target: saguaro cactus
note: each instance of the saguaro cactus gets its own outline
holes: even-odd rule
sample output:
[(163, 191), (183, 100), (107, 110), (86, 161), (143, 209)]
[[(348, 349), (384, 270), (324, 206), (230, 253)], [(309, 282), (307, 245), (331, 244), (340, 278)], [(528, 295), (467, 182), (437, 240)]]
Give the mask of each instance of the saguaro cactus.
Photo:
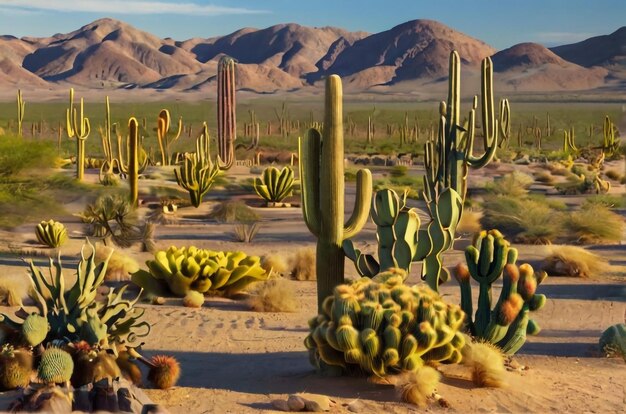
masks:
[(316, 129), (308, 129), (303, 140), (299, 142), (302, 209), (305, 222), (310, 231), (318, 238), (316, 259), (317, 271), (318, 307), (320, 311), (323, 300), (333, 292), (334, 287), (344, 282), (344, 267), (345, 257), (342, 245), (343, 241), (352, 237), (360, 231), (368, 218), (372, 193), (372, 180), (370, 171), (366, 169), (358, 170), (356, 186), (357, 190), (355, 206), (349, 221), (344, 225), (344, 148), (343, 139), (342, 88), (340, 76), (332, 75), (326, 79), (325, 102), (325, 112), (323, 136)]
[(508, 99), (502, 99), (500, 102), (500, 107), (499, 114), (500, 118), (499, 127), (500, 138), (501, 138), (499, 146), (501, 148), (506, 148), (509, 144), (509, 140), (511, 133), (510, 105)]
[(135, 117), (131, 117), (129, 123), (128, 160), (127, 171), (123, 171), (127, 174), (130, 188), (129, 200), (134, 207), (138, 207), (138, 191), (139, 161), (139, 149), (138, 122)]
[(21, 90), (18, 89), (17, 96), (17, 114), (18, 132), (18, 136), (21, 137), (23, 136), (23, 121), (25, 110), (25, 103), (23, 99)]
[(615, 139), (617, 129), (610, 119), (608, 115), (605, 118), (603, 125), (603, 141), (602, 150), (610, 156), (614, 155), (619, 149), (619, 141)]
[(477, 103), (477, 96), (474, 97), (473, 105), (466, 123), (462, 124), (460, 113), (460, 58), (457, 52), (453, 51), (450, 56), (449, 85), (447, 102), (441, 102), (440, 107), (439, 133), (436, 142), (431, 140), (425, 144), (425, 161), (426, 173), (424, 177), (425, 187), (424, 195), (426, 202), (430, 205), (444, 189), (450, 188), (456, 191), (464, 201), (467, 188), (467, 179), (469, 168), (482, 168), (491, 161), (496, 152), (498, 140), (498, 124), (494, 109), (493, 86), (493, 71), (491, 59), (487, 57), (482, 61), (481, 92), (481, 106), (483, 141), (484, 153), (477, 157), (473, 155), (473, 150), (475, 134), (475, 122)]
[(578, 148), (576, 147), (575, 140), (575, 131), (573, 125), (570, 130), (564, 130), (564, 138), (563, 151), (567, 153), (572, 152), (572, 153), (576, 153), (578, 152)]
[(78, 112), (74, 105), (74, 89), (70, 87), (70, 106), (66, 111), (66, 127), (69, 138), (76, 138), (77, 144), (76, 162), (77, 166), (76, 173), (76, 178), (80, 181), (82, 181), (84, 176), (85, 152), (85, 142), (90, 132), (90, 123), (88, 118), (84, 116), (84, 103), (83, 98), (81, 98), (80, 105), (80, 116), (78, 116)]
[(161, 153), (161, 165), (165, 166), (170, 164), (171, 159), (170, 147), (172, 143), (179, 139), (180, 136), (183, 129), (182, 117), (179, 117), (178, 126), (178, 132), (172, 137), (168, 137), (169, 133), (171, 121), (170, 112), (166, 109), (162, 109), (159, 114), (157, 120), (157, 137)]
[(217, 101), (218, 133), (217, 140), (218, 144), (219, 166), (221, 170), (227, 170), (233, 165), (235, 160), (234, 145), (236, 138), (236, 112), (235, 89), (235, 60), (225, 56), (220, 59), (218, 66), (218, 86)]

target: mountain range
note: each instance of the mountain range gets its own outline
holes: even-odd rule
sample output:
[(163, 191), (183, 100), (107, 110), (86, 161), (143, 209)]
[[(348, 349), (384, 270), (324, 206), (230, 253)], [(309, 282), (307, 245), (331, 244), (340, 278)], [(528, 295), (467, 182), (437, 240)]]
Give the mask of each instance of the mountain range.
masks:
[(500, 51), (479, 40), (433, 20), (412, 20), (379, 33), (352, 32), (336, 27), (307, 27), (296, 24), (281, 24), (262, 29), (244, 28), (225, 36), (177, 41), (170, 38), (162, 39), (118, 20), (106, 18), (97, 20), (70, 33), (55, 35), (47, 38), (0, 36), (0, 88), (31, 88), (50, 89), (74, 85), (90, 88), (150, 88), (159, 90), (196, 91), (213, 90), (218, 59), (225, 54), (238, 60), (237, 84), (239, 89), (260, 93), (300, 90), (317, 86), (326, 75), (334, 73), (343, 76), (346, 89), (357, 91), (401, 85), (409, 81), (442, 82), (447, 76), (449, 52), (454, 49), (459, 51), (465, 71), (476, 72), (483, 58), (492, 56), (498, 86), (510, 90), (527, 92), (572, 91), (623, 87), (626, 83), (626, 26), (608, 35), (594, 37), (578, 43), (549, 48), (536, 43), (522, 43)]

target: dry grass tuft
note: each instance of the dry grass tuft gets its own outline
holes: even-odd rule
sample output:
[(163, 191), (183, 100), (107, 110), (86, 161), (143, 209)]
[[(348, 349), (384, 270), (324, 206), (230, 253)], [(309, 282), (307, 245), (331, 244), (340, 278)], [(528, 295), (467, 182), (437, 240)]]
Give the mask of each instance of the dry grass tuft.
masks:
[(503, 195), (515, 197), (522, 197), (528, 194), (529, 187), (533, 184), (534, 180), (530, 175), (515, 171), (499, 178), (495, 179), (493, 183), (485, 187), (490, 193), (498, 195)]
[(482, 230), (481, 222), (480, 221), (483, 215), (481, 211), (469, 210), (464, 210), (456, 230), (461, 233), (476, 233)]
[(425, 366), (414, 372), (407, 372), (397, 377), (397, 381), (395, 385), (396, 390), (403, 402), (410, 403), (422, 408), (426, 407), (429, 399), (434, 393), (440, 381), (441, 375), (438, 371), (429, 366)]
[(603, 243), (620, 242), (625, 226), (625, 221), (621, 216), (613, 212), (608, 208), (602, 205), (593, 204), (584, 206), (580, 210), (572, 212), (565, 220), (564, 226), (570, 234), (569, 240), (573, 242), (585, 244), (590, 243), (594, 243), (598, 244)]
[(471, 369), (472, 377), (472, 382), (479, 387), (486, 387), (499, 388), (505, 386), (505, 378), (506, 372), (504, 364), (504, 356), (501, 350), (490, 343), (484, 342), (467, 342), (462, 351), (463, 357), (462, 363)]
[(316, 253), (314, 248), (302, 248), (297, 251), (291, 261), (291, 275), (295, 280), (304, 281), (316, 280)]
[(581, 247), (564, 245), (555, 245), (547, 247), (549, 253), (543, 260), (541, 267), (549, 276), (571, 276), (585, 278), (593, 277), (600, 273), (607, 271), (610, 267), (608, 262), (600, 256), (588, 251)]
[(275, 254), (270, 254), (262, 257), (261, 262), (261, 266), (267, 273), (271, 273), (275, 274), (284, 275), (288, 272), (289, 268), (283, 256)]
[(7, 275), (3, 275), (0, 279), (0, 304), (10, 306), (22, 306), (22, 299), (28, 296), (30, 284), (25, 278)]
[(555, 183), (555, 179), (552, 174), (548, 171), (538, 171), (534, 173), (534, 177), (536, 181), (546, 185), (552, 185)]
[(609, 170), (605, 172), (606, 177), (612, 180), (617, 181), (621, 181), (623, 177), (618, 171), (614, 170)]
[(110, 247), (99, 244), (96, 249), (96, 255), (95, 259), (96, 263), (100, 263), (107, 259), (111, 254), (107, 267), (105, 278), (106, 281), (118, 282), (125, 281), (130, 281), (130, 274), (137, 272), (140, 268), (136, 260), (133, 258), (125, 254), (119, 249), (114, 249)]
[(251, 310), (258, 312), (295, 312), (297, 309), (297, 302), (295, 292), (289, 281), (282, 278), (276, 278), (260, 283), (248, 299), (247, 303)]

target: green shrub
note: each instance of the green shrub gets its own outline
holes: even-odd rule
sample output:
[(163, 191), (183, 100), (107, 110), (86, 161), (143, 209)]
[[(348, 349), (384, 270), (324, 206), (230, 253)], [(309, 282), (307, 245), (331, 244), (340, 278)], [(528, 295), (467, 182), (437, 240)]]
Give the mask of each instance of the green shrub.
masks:
[(234, 224), (235, 223), (252, 223), (260, 220), (260, 216), (253, 210), (243, 202), (238, 200), (227, 200), (221, 202), (215, 206), (208, 216), (209, 219), (213, 219), (220, 223)]
[(617, 214), (611, 211), (605, 206), (597, 204), (587, 204), (582, 208), (569, 214), (565, 220), (564, 225), (568, 232), (568, 241), (586, 244), (589, 243), (597, 243), (620, 242), (624, 231), (625, 223), (623, 218)]
[(528, 190), (534, 181), (532, 177), (526, 174), (515, 171), (513, 173), (507, 174), (499, 178), (495, 179), (493, 183), (488, 184), (486, 187), (487, 191), (493, 194), (517, 197), (525, 196), (528, 192)]

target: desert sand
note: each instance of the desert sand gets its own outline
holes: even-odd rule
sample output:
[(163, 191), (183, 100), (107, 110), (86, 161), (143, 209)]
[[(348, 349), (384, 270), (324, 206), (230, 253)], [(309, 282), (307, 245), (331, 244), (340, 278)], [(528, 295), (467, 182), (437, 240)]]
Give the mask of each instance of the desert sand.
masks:
[[(146, 309), (145, 318), (154, 325), (143, 349), (148, 356), (160, 353), (172, 354), (180, 361), (183, 374), (177, 386), (169, 390), (146, 389), (147, 396), (173, 413), (247, 413), (272, 412), (271, 401), (299, 391), (327, 395), (336, 403), (331, 412), (348, 412), (348, 403), (360, 413), (404, 413), (420, 411), (416, 407), (399, 402), (392, 386), (378, 385), (356, 377), (326, 378), (317, 375), (310, 364), (303, 341), (308, 332), (307, 320), (316, 314), (316, 283), (290, 280), (298, 298), (298, 310), (294, 313), (262, 313), (249, 311), (243, 299), (209, 298), (201, 309), (184, 308), (180, 299), (171, 298), (163, 305), (142, 304)], [(587, 279), (564, 277), (549, 277), (537, 291), (548, 296), (547, 305), (533, 315), (543, 329), (539, 335), (531, 337), (513, 359), (527, 370), (507, 372), (507, 386), (502, 389), (476, 388), (471, 381), (469, 372), (463, 366), (439, 366), (445, 375), (437, 392), (452, 406), (449, 410), (432, 404), (427, 411), (482, 412), (526, 412), (617, 413), (626, 410), (626, 369), (622, 359), (608, 359), (601, 355), (597, 344), (600, 333), (609, 325), (625, 322), (626, 316), (626, 234), (621, 244), (592, 247), (593, 251), (606, 258), (612, 266), (609, 272)], [(242, 250), (252, 255), (279, 254), (288, 259), (298, 248), (315, 246), (315, 240), (304, 225), (299, 207), (275, 209), (252, 207), (262, 218), (260, 232), (251, 244), (236, 243), (231, 236), (233, 225), (198, 220), (225, 194), (213, 190), (199, 209), (184, 208), (177, 224), (158, 226), (156, 233), (157, 249), (164, 249), (172, 245), (191, 245), (218, 250)], [(6, 250), (43, 252), (36, 247), (32, 225), (24, 225), (12, 232), (0, 232), (0, 245)], [(68, 228), (71, 240), (62, 250), (65, 265), (74, 264), (84, 237), (84, 226), (75, 216), (60, 217)], [(3, 254), (0, 259), (0, 275), (27, 279), (26, 266), (12, 255)], [(518, 245), (520, 261), (536, 265), (545, 252), (543, 246)], [(468, 242), (469, 235), (464, 235), (455, 243), (455, 249), (445, 254), (445, 264), (451, 266), (464, 259), (462, 249)], [(355, 239), (372, 249), (376, 244), (374, 225), (370, 222)], [(448, 302), (459, 303), (460, 295), (455, 280), (441, 287), (441, 293)], [(488, 168), (473, 174), (469, 181), (477, 183), (499, 173), (499, 168)], [(236, 167), (228, 175), (240, 179), (251, 176), (248, 168)], [(347, 184), (346, 214), (352, 210), (354, 187)], [(259, 205), (256, 195), (234, 195), (254, 207)], [(130, 253), (142, 264), (153, 255), (135, 250)], [(357, 278), (354, 266), (346, 260), (346, 278)], [(419, 283), (419, 266), (414, 266), (408, 283)], [(70, 212), (81, 211), (83, 203), (66, 206)], [(34, 260), (43, 267), (48, 259), (40, 256)], [(90, 171), (87, 179), (96, 180), (95, 171)], [(569, 202), (580, 202), (581, 198), (572, 197)], [(623, 187), (612, 190), (623, 193)]]

